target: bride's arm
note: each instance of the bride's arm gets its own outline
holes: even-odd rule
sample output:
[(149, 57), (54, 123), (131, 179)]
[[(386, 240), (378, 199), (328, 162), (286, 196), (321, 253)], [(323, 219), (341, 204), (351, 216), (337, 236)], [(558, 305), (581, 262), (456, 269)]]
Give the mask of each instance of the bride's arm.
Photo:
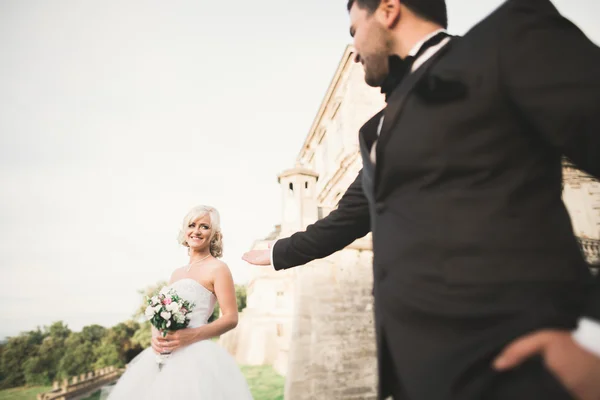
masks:
[(238, 310), (234, 282), (230, 271), (226, 263), (220, 262), (218, 267), (215, 268), (213, 285), (215, 294), (221, 310), (222, 314), (218, 319), (206, 325), (196, 328), (197, 332), (197, 340), (204, 340), (219, 336), (235, 328), (238, 323)]
[(222, 316), (213, 322), (197, 328), (188, 328), (168, 333), (164, 339), (160, 336), (156, 338), (159, 345), (159, 349), (164, 352), (169, 352), (196, 342), (219, 336), (231, 330), (237, 326), (238, 320), (238, 314), (235, 288), (230, 270), (225, 263), (220, 262), (214, 271), (213, 287), (222, 313)]

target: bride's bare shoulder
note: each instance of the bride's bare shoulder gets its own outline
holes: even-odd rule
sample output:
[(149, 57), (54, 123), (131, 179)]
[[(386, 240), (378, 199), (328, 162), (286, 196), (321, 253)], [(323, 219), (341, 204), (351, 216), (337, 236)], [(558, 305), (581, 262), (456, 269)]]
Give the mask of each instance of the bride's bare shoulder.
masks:
[(185, 272), (183, 267), (178, 267), (172, 272), (168, 283), (171, 284), (176, 281), (184, 277), (184, 272)]
[(230, 270), (227, 264), (223, 261), (218, 259), (214, 259), (211, 263), (210, 267), (210, 271), (213, 278), (213, 279), (218, 276), (228, 275), (232, 275), (231, 274)]

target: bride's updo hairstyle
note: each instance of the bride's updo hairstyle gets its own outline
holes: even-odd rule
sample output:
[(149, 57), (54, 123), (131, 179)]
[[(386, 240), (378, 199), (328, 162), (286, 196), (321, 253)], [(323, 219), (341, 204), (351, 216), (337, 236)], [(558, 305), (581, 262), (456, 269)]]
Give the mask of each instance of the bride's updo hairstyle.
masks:
[(222, 257), (223, 253), (223, 238), (220, 225), (220, 217), (218, 211), (213, 207), (204, 205), (200, 205), (191, 209), (183, 219), (182, 226), (178, 235), (178, 242), (185, 247), (189, 247), (189, 246), (186, 240), (186, 231), (191, 222), (208, 214), (210, 218), (211, 227), (210, 250), (211, 255), (216, 258)]

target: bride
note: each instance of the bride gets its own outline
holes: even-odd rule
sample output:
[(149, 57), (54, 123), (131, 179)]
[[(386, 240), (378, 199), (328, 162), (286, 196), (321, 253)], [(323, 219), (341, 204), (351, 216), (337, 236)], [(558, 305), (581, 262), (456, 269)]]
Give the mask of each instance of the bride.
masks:
[[(199, 206), (192, 209), (185, 217), (178, 239), (180, 244), (189, 248), (189, 264), (174, 271), (166, 288), (174, 288), (181, 297), (196, 304), (191, 313), (188, 328), (168, 333), (165, 338), (153, 327), (152, 347), (145, 350), (133, 360), (108, 396), (109, 400), (131, 400), (135, 399), (180, 400), (244, 400), (252, 397), (244, 377), (233, 359), (225, 350), (209, 339), (219, 336), (234, 328), (238, 321), (237, 305), (233, 280), (228, 266), (217, 258), (222, 256), (222, 238), (219, 215), (216, 209), (206, 206)], [(218, 300), (223, 315), (214, 322), (207, 323)], [(159, 353), (170, 353), (160, 369), (156, 357)]]

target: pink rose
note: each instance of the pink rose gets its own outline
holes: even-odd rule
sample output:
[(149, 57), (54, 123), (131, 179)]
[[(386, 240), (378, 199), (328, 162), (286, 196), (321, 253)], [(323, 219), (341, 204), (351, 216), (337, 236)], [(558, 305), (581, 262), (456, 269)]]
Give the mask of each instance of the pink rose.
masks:
[(172, 301), (173, 300), (169, 297), (166, 297), (163, 302), (163, 304), (167, 305), (171, 303)]

